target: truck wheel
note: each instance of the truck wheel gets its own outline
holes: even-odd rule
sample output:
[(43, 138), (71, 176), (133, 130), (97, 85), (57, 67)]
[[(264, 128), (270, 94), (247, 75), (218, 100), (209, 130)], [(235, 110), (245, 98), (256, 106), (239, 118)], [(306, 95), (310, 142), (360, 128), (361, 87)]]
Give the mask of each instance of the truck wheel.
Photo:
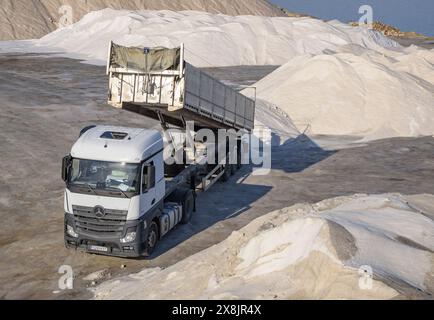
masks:
[(153, 221), (150, 226), (147, 239), (146, 242), (147, 240), (146, 246), (147, 244), (147, 253), (149, 256), (152, 255), (155, 250), (156, 247), (158, 242), (158, 225)]
[(193, 213), (195, 205), (195, 203), (194, 194), (192, 190), (188, 189), (179, 189), (169, 196), (167, 200), (170, 202), (174, 202), (180, 204), (182, 207), (182, 218), (180, 222), (182, 224), (188, 224), (191, 220)]

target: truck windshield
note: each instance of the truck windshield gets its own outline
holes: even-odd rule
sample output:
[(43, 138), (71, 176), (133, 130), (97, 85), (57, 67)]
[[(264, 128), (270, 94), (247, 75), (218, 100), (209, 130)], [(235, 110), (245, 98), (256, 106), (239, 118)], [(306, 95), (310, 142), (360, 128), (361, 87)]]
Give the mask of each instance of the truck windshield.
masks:
[(140, 169), (140, 164), (132, 164), (89, 160), (73, 159), (69, 177), (68, 185), (74, 192), (91, 193), (99, 195), (126, 197), (130, 197), (139, 193)]

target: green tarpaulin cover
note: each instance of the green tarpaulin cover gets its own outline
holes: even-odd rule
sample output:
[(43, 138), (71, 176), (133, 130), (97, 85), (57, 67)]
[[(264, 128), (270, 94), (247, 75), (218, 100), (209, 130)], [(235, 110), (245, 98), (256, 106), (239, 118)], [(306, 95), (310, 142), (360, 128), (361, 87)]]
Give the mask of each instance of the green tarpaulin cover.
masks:
[(116, 67), (132, 69), (145, 72), (171, 70), (175, 70), (179, 68), (180, 60), (180, 48), (169, 49), (162, 47), (151, 48), (149, 49), (142, 47), (125, 47), (113, 43), (112, 45), (110, 58), (111, 66)]

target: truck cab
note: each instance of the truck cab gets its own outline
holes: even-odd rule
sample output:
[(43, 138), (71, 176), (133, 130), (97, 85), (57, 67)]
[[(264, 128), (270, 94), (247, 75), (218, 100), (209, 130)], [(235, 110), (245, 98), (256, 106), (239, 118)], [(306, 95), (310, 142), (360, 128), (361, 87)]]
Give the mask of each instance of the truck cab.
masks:
[[(78, 140), (73, 146), (70, 154), (63, 159), (62, 177), (66, 184), (64, 201), (65, 221), (65, 243), (68, 248), (82, 249), (89, 252), (126, 257), (136, 257), (152, 254), (159, 239), (177, 224), (191, 216), (193, 193), (190, 189), (170, 195), (166, 194), (166, 184), (163, 154), (164, 142), (160, 131), (107, 126), (93, 126), (83, 130)], [(181, 208), (188, 201), (189, 208)]]

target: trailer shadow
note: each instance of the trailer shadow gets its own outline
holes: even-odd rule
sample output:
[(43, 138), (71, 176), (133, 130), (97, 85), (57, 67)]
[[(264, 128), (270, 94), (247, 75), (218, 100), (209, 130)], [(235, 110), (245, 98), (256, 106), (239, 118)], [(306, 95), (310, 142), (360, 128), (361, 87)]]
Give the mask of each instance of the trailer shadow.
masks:
[[(326, 150), (322, 148), (314, 141), (305, 134), (302, 134), (295, 138), (287, 140), (280, 146), (272, 148), (272, 155), (271, 168), (274, 170), (280, 170), (289, 173), (295, 173), (302, 172), (306, 169), (328, 158), (338, 152), (334, 150)], [(272, 135), (273, 145), (274, 145), (280, 142), (280, 137), (274, 134)]]
[[(252, 208), (252, 204), (259, 200), (272, 190), (272, 186), (247, 184), (241, 181), (251, 173), (251, 168), (246, 168), (241, 170), (227, 182), (223, 183), (219, 182), (215, 184), (211, 190), (205, 193), (200, 193), (197, 200), (197, 210), (194, 214), (192, 221), (187, 225), (183, 225), (175, 228), (161, 241), (157, 250), (151, 259), (155, 258), (178, 246), (180, 244), (207, 229), (213, 226), (217, 226), (216, 232), (218, 232), (218, 224), (224, 221), (229, 220), (242, 214)], [(204, 239), (210, 247), (218, 239)], [(224, 228), (222, 224), (222, 233)]]
[[(254, 209), (255, 213), (245, 215), (256, 203), (265, 197), (275, 187), (265, 176), (262, 184), (251, 184), (249, 177), (254, 174), (254, 170), (260, 168), (256, 166), (245, 166), (226, 183), (218, 183), (208, 192), (199, 194), (197, 204), (197, 210), (190, 224), (178, 227), (173, 230), (161, 241), (157, 250), (150, 259), (154, 259), (171, 250), (179, 250), (178, 246), (192, 237), (200, 237), (201, 247), (183, 249), (182, 254), (184, 255), (186, 251), (191, 255), (215, 244), (226, 238), (233, 230), (238, 230), (257, 218), (274, 210), (281, 209), (281, 204), (265, 206), (259, 210), (257, 205)], [(287, 141), (281, 145), (272, 148), (270, 174), (279, 170), (289, 173), (296, 173), (301, 172), (315, 164), (324, 160), (336, 152), (323, 149), (304, 134)], [(201, 233), (212, 227), (213, 231)], [(230, 229), (226, 226), (230, 224)]]

